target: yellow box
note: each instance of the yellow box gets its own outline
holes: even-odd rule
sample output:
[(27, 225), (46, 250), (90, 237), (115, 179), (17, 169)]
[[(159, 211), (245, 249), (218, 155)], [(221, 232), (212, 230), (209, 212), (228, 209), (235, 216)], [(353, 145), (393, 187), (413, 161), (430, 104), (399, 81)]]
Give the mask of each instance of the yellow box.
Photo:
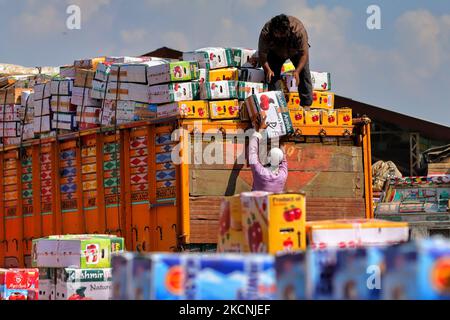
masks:
[(267, 192), (255, 191), (241, 193), (241, 199), (242, 221), (244, 235), (249, 248), (250, 252), (258, 252), (275, 254), (281, 252), (300, 250), (306, 249), (305, 217), (306, 213), (305, 200), (305, 195), (300, 193), (273, 194)]
[(313, 102), (311, 106), (311, 108), (334, 109), (334, 93), (331, 92), (313, 91)]
[(337, 120), (338, 122), (337, 114), (336, 110), (322, 110), (321, 115), (321, 122), (323, 126), (337, 126)]
[(219, 225), (220, 226), (217, 252), (248, 252), (248, 247), (246, 244), (242, 228), (242, 221), (241, 206), (240, 195), (236, 195), (229, 197), (227, 197), (221, 202)]
[(285, 62), (282, 67), (281, 72), (282, 73), (286, 73), (292, 71), (296, 70), (295, 69), (295, 67), (292, 62), (288, 61), (290, 62)]
[(209, 101), (209, 113), (211, 119), (240, 119), (240, 105), (238, 99), (228, 100)]
[(238, 81), (239, 79), (239, 70), (236, 68), (225, 68), (223, 69), (218, 69), (210, 70), (209, 73), (209, 81), (218, 81), (231, 80)]
[(301, 106), (300, 105), (300, 101), (299, 94), (297, 93), (289, 93), (285, 94), (288, 109), (291, 110), (300, 110)]
[(338, 115), (338, 125), (341, 126), (351, 126), (352, 124), (352, 109), (348, 108), (337, 109)]
[(319, 110), (305, 110), (305, 124), (309, 126), (320, 126), (321, 111)]
[(289, 110), (289, 112), (293, 126), (303, 126), (305, 123), (305, 112), (303, 108), (299, 107), (299, 110)]
[(408, 241), (409, 235), (408, 223), (404, 222), (396, 222), (374, 219), (337, 219), (339, 220), (311, 221), (306, 224), (306, 229), (309, 245), (312, 249), (339, 248), (352, 248), (362, 246), (383, 245), (399, 243)]
[(165, 104), (157, 106), (157, 117), (162, 118), (175, 116), (179, 116), (180, 118), (193, 119), (209, 119), (209, 108), (208, 101), (200, 100), (196, 101), (182, 101)]

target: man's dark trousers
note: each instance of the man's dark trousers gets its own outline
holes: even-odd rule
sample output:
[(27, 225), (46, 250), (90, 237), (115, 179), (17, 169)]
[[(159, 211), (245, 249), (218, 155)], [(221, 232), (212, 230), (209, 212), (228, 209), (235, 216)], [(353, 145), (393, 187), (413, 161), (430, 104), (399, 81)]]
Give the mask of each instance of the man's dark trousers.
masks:
[[(310, 107), (313, 101), (313, 93), (311, 76), (309, 66), (309, 58), (299, 75), (299, 80), (298, 89), (300, 100), (300, 105), (304, 107)], [(273, 77), (269, 86), (269, 90), (275, 90), (275, 85), (278, 80), (280, 80), (280, 76), (282, 67), (285, 62), (285, 59), (283, 59), (270, 52), (268, 53), (267, 60), (270, 67), (274, 73), (274, 77)], [(291, 62), (296, 66), (299, 64), (300, 56), (295, 56), (290, 58)]]

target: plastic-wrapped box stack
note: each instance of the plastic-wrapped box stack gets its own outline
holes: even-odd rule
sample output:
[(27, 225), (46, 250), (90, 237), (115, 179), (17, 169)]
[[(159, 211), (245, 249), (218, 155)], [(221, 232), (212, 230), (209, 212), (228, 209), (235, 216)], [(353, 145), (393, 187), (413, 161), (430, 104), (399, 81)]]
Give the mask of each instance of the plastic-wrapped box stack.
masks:
[(76, 117), (77, 127), (81, 130), (96, 127), (100, 124), (101, 100), (91, 98), (92, 84), (97, 67), (99, 63), (104, 62), (105, 58), (92, 58), (94, 59), (76, 60), (74, 63), (74, 86), (71, 99), (71, 103), (76, 106)]
[(57, 130), (62, 133), (64, 132), (76, 130), (77, 126), (75, 119), (76, 113), (76, 106), (71, 103), (71, 99), (73, 87), (73, 80), (69, 78), (55, 78), (48, 82), (35, 85), (34, 102), (34, 133), (38, 134), (42, 137), (50, 134), (54, 134)]
[(116, 236), (94, 234), (96, 235), (74, 235), (52, 236), (33, 240), (32, 247), (32, 264), (39, 269), (40, 277), (39, 282), (40, 300), (110, 300), (112, 296), (112, 279), (111, 258), (113, 254), (124, 251), (124, 239)]
[(156, 118), (156, 110), (149, 104), (149, 100), (147, 72), (147, 67), (158, 65), (167, 61), (163, 59), (146, 57), (138, 58), (127, 58), (129, 57), (117, 58), (106, 58), (105, 62), (98, 65), (92, 84), (92, 89), (91, 98), (98, 99), (103, 99), (101, 111), (101, 125), (105, 126), (125, 123), (134, 121), (145, 120)]
[[(3, 99), (0, 103), (0, 135), (3, 145), (8, 145), (19, 144), (24, 140), (31, 139), (34, 137), (33, 126), (33, 108), (32, 89), (15, 89), (13, 90), (3, 90), (0, 96), (6, 93), (7, 97), (3, 96)], [(11, 97), (7, 98), (9, 94)], [(7, 101), (10, 103), (5, 103)]]

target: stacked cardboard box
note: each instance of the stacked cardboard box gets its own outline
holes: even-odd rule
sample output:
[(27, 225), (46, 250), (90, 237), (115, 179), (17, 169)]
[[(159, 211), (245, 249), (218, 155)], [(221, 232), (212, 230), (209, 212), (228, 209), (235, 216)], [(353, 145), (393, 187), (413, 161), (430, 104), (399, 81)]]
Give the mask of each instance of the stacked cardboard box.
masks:
[(274, 254), (287, 251), (304, 250), (306, 246), (305, 218), (306, 214), (304, 194), (274, 194), (267, 192), (253, 191), (255, 192), (245, 192), (225, 199), (221, 205), (220, 230), (218, 242), (218, 252), (239, 252), (270, 253)]
[(33, 240), (32, 249), (32, 263), (34, 267), (38, 267), (41, 275), (40, 284), (41, 300), (108, 300), (112, 298), (111, 284), (112, 280), (111, 260), (112, 254), (124, 251), (124, 239), (109, 235), (99, 235), (75, 235), (53, 236)]
[(96, 71), (92, 69), (86, 69), (76, 68), (75, 71), (74, 87), (72, 92), (71, 103), (76, 106), (76, 121), (79, 129), (83, 129), (95, 127), (99, 125), (99, 119), (101, 108), (101, 100), (91, 98), (92, 82)]
[(343, 249), (331, 248), (320, 250), (312, 250), (277, 256), (275, 264), (276, 271), (277, 299), (284, 299), (300, 300), (304, 299), (371, 300), (446, 300), (450, 299), (448, 279), (450, 252), (450, 242), (442, 237), (432, 239), (423, 239), (394, 246), (363, 247), (355, 249)]
[[(140, 120), (146, 120), (156, 118), (156, 112), (154, 107), (149, 104), (149, 85), (147, 69), (152, 66), (156, 66), (165, 63), (166, 60), (155, 58), (130, 59), (124, 58), (107, 58), (107, 61), (98, 65), (93, 81), (92, 86), (91, 98), (98, 99), (103, 99), (100, 118), (101, 125), (109, 125), (125, 123)], [(122, 63), (122, 61), (132, 61), (128, 63)], [(119, 61), (113, 63), (108, 61)]]
[(0, 269), (0, 300), (39, 300), (39, 269)]
[[(31, 89), (17, 88), (13, 90), (9, 89), (0, 90), (0, 95), (3, 99), (0, 103), (0, 136), (3, 145), (19, 144), (22, 138), (27, 139), (33, 138), (33, 129), (32, 125), (33, 113), (33, 100), (29, 98), (33, 94)], [(10, 103), (5, 103), (7, 101)]]
[(313, 102), (311, 107), (305, 108), (300, 106), (301, 101), (298, 92), (298, 85), (293, 74), (295, 68), (290, 61), (283, 65), (281, 86), (285, 94), (292, 122), (296, 127), (305, 125), (312, 126), (352, 126), (352, 114), (351, 109), (345, 108), (334, 110), (334, 94), (331, 90), (331, 77), (329, 72), (319, 72), (311, 71), (311, 77), (313, 89)]
[(275, 279), (274, 256), (257, 254), (249, 255), (223, 254), (219, 255), (183, 254), (158, 254), (136, 255), (128, 253), (114, 256), (112, 261), (113, 273), (113, 300), (120, 300), (268, 300), (275, 299)]
[(195, 113), (190, 115), (191, 118), (209, 118), (213, 120), (220, 119), (235, 119), (248, 120), (248, 115), (244, 106), (244, 100), (253, 94), (267, 91), (267, 85), (264, 84), (265, 77), (262, 69), (252, 67), (257, 65), (256, 51), (252, 49), (207, 47), (183, 54), (183, 60), (198, 61), (200, 69), (199, 85), (200, 95), (200, 100), (207, 101), (208, 114), (204, 113), (200, 115)]
[(150, 103), (156, 107), (158, 118), (163, 118), (177, 116), (184, 118), (208, 118), (208, 109), (207, 102), (199, 100), (199, 84), (198, 80), (200, 76), (199, 69), (199, 63), (195, 61), (179, 61), (175, 62), (169, 62), (161, 65), (148, 68), (148, 77), (150, 86), (149, 91), (149, 97)]

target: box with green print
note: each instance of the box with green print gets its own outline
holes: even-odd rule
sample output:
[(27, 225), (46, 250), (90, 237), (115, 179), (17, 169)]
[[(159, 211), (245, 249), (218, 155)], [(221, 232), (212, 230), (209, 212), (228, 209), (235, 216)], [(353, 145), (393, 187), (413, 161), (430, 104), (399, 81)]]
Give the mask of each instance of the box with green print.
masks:
[(177, 61), (148, 67), (147, 72), (148, 84), (152, 85), (171, 82), (185, 81), (196, 80), (199, 78), (199, 66), (197, 61)]
[(206, 47), (190, 52), (183, 52), (183, 61), (198, 61), (200, 68), (211, 69), (217, 69), (221, 68), (232, 67), (235, 65), (233, 53), (230, 48), (212, 47)]
[(72, 267), (83, 268), (106, 268), (110, 266), (111, 254), (115, 252), (122, 252), (124, 249), (124, 239), (119, 237), (104, 235), (66, 235), (64, 236), (50, 236), (46, 238), (37, 239), (33, 240), (32, 249), (32, 262), (33, 266), (41, 267), (56, 268)]
[(91, 269), (61, 268), (56, 270), (56, 300), (112, 300), (112, 268)]
[(281, 91), (271, 91), (262, 93), (255, 94), (249, 97), (245, 100), (250, 119), (254, 125), (257, 120), (259, 115), (266, 116), (267, 132), (269, 138), (271, 138), (288, 135), (294, 132), (292, 124), (284, 95)]
[(158, 104), (169, 103), (177, 101), (187, 101), (198, 100), (199, 92), (199, 82), (179, 82), (159, 85), (149, 86), (149, 102), (152, 104)]
[(204, 100), (208, 100), (237, 99), (238, 95), (237, 94), (237, 81), (211, 81), (200, 84), (200, 99)]

